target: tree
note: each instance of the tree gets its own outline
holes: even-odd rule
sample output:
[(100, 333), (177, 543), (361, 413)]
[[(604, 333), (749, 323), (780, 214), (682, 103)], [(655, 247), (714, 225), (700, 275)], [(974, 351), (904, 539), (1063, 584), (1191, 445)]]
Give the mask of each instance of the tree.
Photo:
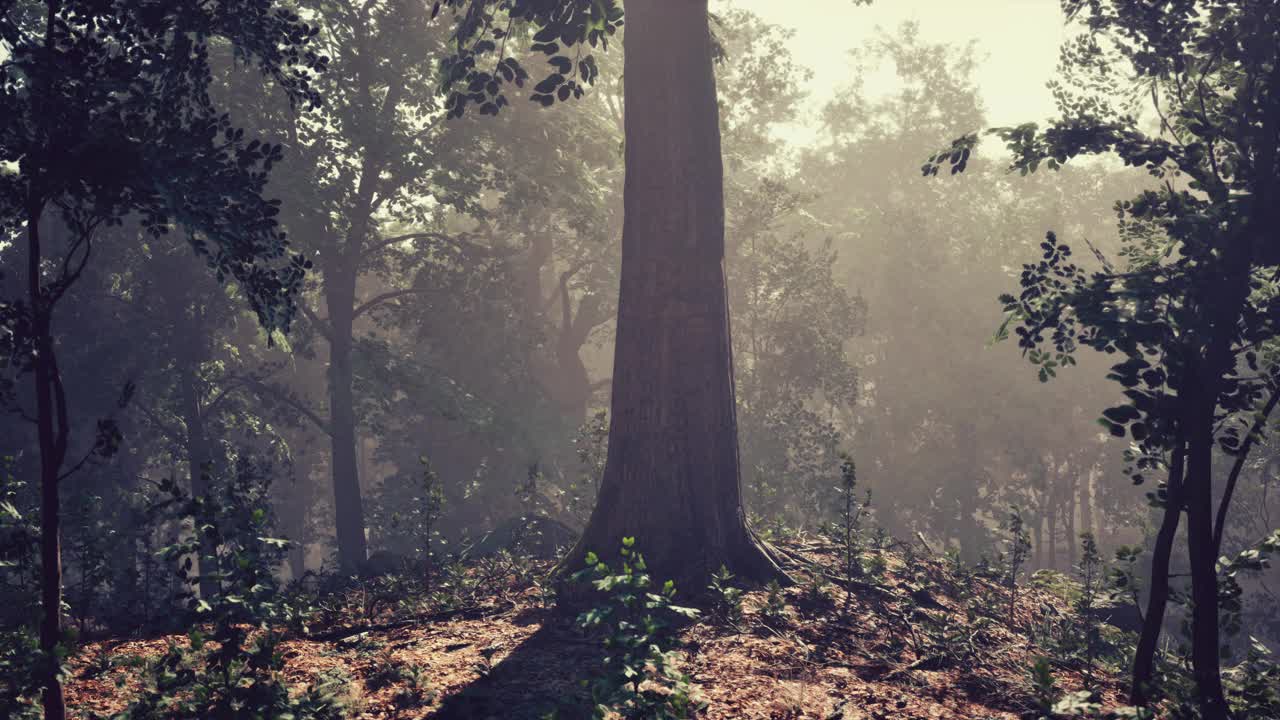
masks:
[[(797, 188), (815, 198), (803, 208), (821, 223), (839, 255), (833, 274), (837, 282), (866, 302), (865, 330), (848, 344), (848, 353), (858, 359), (857, 402), (832, 414), (880, 501), (876, 519), (901, 537), (920, 531), (944, 545), (957, 544), (971, 561), (991, 542), (990, 532), (1010, 503), (1023, 508), (1028, 526), (1038, 531), (1046, 517), (1016, 478), (1035, 477), (1044, 453), (1072, 447), (1057, 416), (1043, 411), (1048, 403), (1041, 384), (1017, 372), (1023, 361), (1006, 347), (986, 348), (990, 288), (1005, 282), (1005, 265), (1020, 253), (1019, 238), (1058, 215), (1105, 248), (1114, 232), (1108, 192), (1129, 192), (1135, 184), (1116, 173), (1077, 168), (1051, 177), (1041, 176), (1016, 184), (991, 162), (968, 168), (982, 182), (936, 183), (917, 174), (920, 148), (936, 146), (983, 122), (984, 107), (973, 77), (978, 61), (974, 44), (929, 41), (914, 22), (883, 31), (851, 54), (855, 71), (822, 111), (824, 142), (802, 154)], [(1055, 387), (1054, 400), (1073, 404), (1109, 388), (1102, 382), (1077, 376)], [(893, 73), (893, 92), (878, 96), (866, 88), (877, 71)], [(999, 408), (999, 412), (974, 412), (975, 407)]]
[(728, 270), (734, 327), (735, 369), (744, 482), (750, 512), (797, 527), (822, 516), (834, 498), (831, 477), (840, 464), (841, 428), (835, 420), (856, 401), (858, 373), (844, 348), (861, 332), (866, 314), (864, 305), (834, 278), (837, 256), (830, 238), (813, 250), (803, 229), (790, 234), (783, 223), (794, 223), (803, 199), (779, 181), (766, 180), (744, 198), (744, 209), (730, 224)]
[[(1076, 347), (1085, 346), (1122, 356), (1109, 375), (1126, 388), (1127, 404), (1107, 409), (1100, 420), (1113, 434), (1135, 440), (1129, 472), (1139, 484), (1145, 471), (1169, 467), (1169, 483), (1156, 497), (1166, 512), (1153, 559), (1152, 595), (1146, 619), (1158, 633), (1167, 586), (1168, 557), (1181, 512), (1187, 513), (1187, 546), (1191, 570), (1192, 661), (1201, 714), (1209, 720), (1229, 717), (1220, 675), (1218, 540), (1231, 498), (1228, 492), (1215, 509), (1212, 462), (1215, 444), (1228, 454), (1244, 455), (1251, 443), (1242, 443), (1240, 415), (1250, 415), (1277, 383), (1276, 367), (1259, 368), (1257, 349), (1275, 336), (1280, 313), (1275, 285), (1280, 246), (1273, 231), (1280, 216), (1280, 2), (1171, 2), (1157, 14), (1139, 0), (1069, 0), (1063, 4), (1069, 18), (1081, 18), (1088, 31), (1063, 47), (1063, 82), (1056, 87), (1062, 118), (1042, 132), (1034, 124), (996, 130), (1014, 154), (1012, 168), (1026, 174), (1044, 165), (1054, 170), (1077, 155), (1112, 153), (1129, 165), (1146, 168), (1161, 186), (1116, 205), (1126, 239), (1123, 269), (1104, 261), (1101, 271), (1088, 275), (1070, 259), (1071, 249), (1051, 232), (1042, 245), (1043, 260), (1023, 267), (1020, 295), (1002, 298), (1012, 323), (1016, 321), (1020, 345), (1045, 377), (1074, 362)], [(1135, 115), (1116, 106), (1116, 61), (1130, 69), (1158, 119), (1158, 134), (1144, 133)], [(967, 136), (932, 158), (923, 171), (932, 175), (947, 162), (955, 173), (964, 169), (977, 137)], [(1133, 700), (1148, 700), (1153, 642), (1145, 632), (1135, 666)]]
[[(291, 298), (305, 272), (305, 259), (287, 256), (287, 244), (274, 219), (276, 205), (261, 197), (268, 171), (280, 155), (280, 148), (248, 140), (213, 104), (208, 93), (208, 47), (225, 41), (277, 81), (294, 101), (317, 102), (307, 83), (311, 72), (324, 68), (322, 59), (303, 50), (312, 31), (294, 15), (270, 0), (154, 4), (146, 2), (103, 3), (55, 0), (40, 1), (0, 3), (0, 108), (0, 220), (6, 241), (25, 240), (27, 294), (16, 303), (19, 370), (31, 373), (40, 454), (42, 599), (41, 648), (45, 656), (43, 700), (46, 718), (61, 720), (65, 715), (60, 676), (61, 584), (59, 481), (66, 476), (71, 437), (67, 398), (56, 359), (54, 310), (89, 262), (97, 232), (136, 212), (150, 232), (162, 235), (177, 223), (187, 227), (194, 247), (220, 276), (237, 281), (262, 323), (272, 330), (287, 328), (292, 312)], [(103, 431), (90, 452), (109, 452), (118, 433), (102, 424)]]
[[(742, 506), (731, 344), (724, 273), (724, 217), (723, 172), (710, 31), (705, 0), (677, 3), (635, 0), (628, 5), (628, 41), (624, 47), (626, 163), (622, 260), (608, 458), (597, 504), (572, 558), (617, 547), (619, 536), (642, 537), (653, 572), (697, 588), (722, 564), (741, 576), (763, 581), (783, 576), (773, 555), (748, 528)], [(575, 62), (560, 53), (561, 45), (604, 44), (622, 21), (616, 3), (572, 0), (551, 4), (455, 0), (447, 5), (469, 7), (455, 29), (455, 36), (475, 42), (445, 64), (453, 83), (467, 88), (451, 93), (449, 111), (460, 115), (469, 104), (479, 104), (481, 113), (496, 113), (506, 103), (501, 85), (524, 80), (511, 58), (501, 58), (493, 73), (477, 68), (477, 55), (493, 51), (498, 44), (488, 39), (496, 25), (499, 42), (507, 35), (495, 18), (502, 11), (540, 24), (533, 47), (547, 52), (556, 71), (537, 84), (532, 99), (546, 105), (583, 93), (582, 83), (594, 81), (595, 63), (590, 56)]]
[(625, 45), (626, 176), (622, 263), (608, 456), (598, 501), (577, 549), (613, 549), (622, 535), (642, 537), (653, 572), (697, 588), (722, 564), (741, 576), (763, 581), (782, 575), (774, 558), (747, 527), (742, 506), (730, 336), (724, 269), (723, 174), (710, 34), (704, 1), (674, 4), (635, 0), (628, 5), (628, 39)]
[(491, 184), (492, 146), (478, 137), (470, 120), (445, 121), (439, 87), (439, 60), (448, 56), (448, 34), (422, 0), (385, 0), (377, 2), (302, 2), (319, 30), (316, 45), (331, 58), (328, 71), (315, 85), (326, 101), (323, 111), (302, 117), (256, 102), (261, 93), (237, 94), (242, 106), (291, 149), (290, 159), (274, 177), (287, 204), (282, 220), (300, 246), (314, 256), (317, 282), (300, 310), (328, 351), (327, 400), (322, 408), (307, 408), (307, 414), (329, 438), (338, 560), (343, 572), (354, 573), (367, 557), (364, 501), (357, 450), (359, 428), (366, 420), (358, 392), (360, 355), (379, 316), (443, 291), (422, 281), (430, 277), (422, 268), (434, 262), (467, 264), (503, 253), (493, 235), (477, 223), (461, 227), (457, 215), (484, 215), (476, 200)]

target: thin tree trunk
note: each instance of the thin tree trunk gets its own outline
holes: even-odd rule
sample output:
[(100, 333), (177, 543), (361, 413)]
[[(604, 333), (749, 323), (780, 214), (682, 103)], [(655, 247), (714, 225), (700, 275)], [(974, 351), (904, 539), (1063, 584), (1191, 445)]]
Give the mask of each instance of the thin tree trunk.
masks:
[(1252, 423), (1248, 434), (1238, 449), (1218, 508), (1214, 528), (1213, 555), (1218, 558), (1221, 554), (1221, 548), (1230, 506), (1239, 477), (1255, 442), (1261, 435), (1280, 398), (1280, 387), (1272, 390), (1270, 397)]
[[(179, 372), (180, 393), (187, 436), (187, 445), (191, 492), (193, 496), (209, 499), (210, 492), (209, 475), (210, 451), (195, 377), (196, 369), (195, 360), (189, 360), (186, 367), (181, 368)], [(199, 557), (196, 565), (200, 598), (207, 599), (216, 594), (219, 584), (213, 576), (217, 569), (216, 556), (217, 548), (212, 537), (196, 528), (199, 546)]]
[(42, 289), (41, 268), (40, 204), (32, 203), (28, 209), (27, 224), (28, 246), (28, 285), (34, 349), (34, 386), (37, 410), (37, 428), (40, 453), (40, 481), (41, 593), (42, 612), (40, 641), (45, 663), (42, 697), (45, 719), (62, 720), (67, 716), (56, 648), (62, 639), (62, 566), (61, 562), (59, 476), (65, 454), (67, 418), (61, 397), (54, 399), (59, 380), (51, 332), (51, 311)]
[(362, 498), (356, 454), (356, 435), (353, 390), (352, 350), (353, 346), (353, 314), (355, 286), (354, 271), (348, 273), (346, 268), (330, 264), (326, 273), (326, 297), (331, 333), (329, 370), (331, 459), (334, 492), (336, 533), (340, 568), (345, 573), (355, 573), (366, 559), (367, 555)]
[(1044, 568), (1043, 526), (1044, 524), (1044, 519), (1041, 513), (1037, 512), (1032, 522), (1032, 529), (1034, 538), (1035, 552), (1034, 562), (1037, 569)]
[(1213, 550), (1213, 496), (1212, 487), (1213, 423), (1219, 382), (1207, 380), (1211, 375), (1202, 372), (1188, 394), (1185, 423), (1187, 444), (1186, 476), (1184, 482), (1187, 504), (1188, 524), (1187, 537), (1191, 574), (1192, 604), (1192, 664), (1203, 720), (1226, 720), (1229, 716), (1220, 674), (1220, 640), (1218, 622), (1218, 598), (1216, 556)]
[(706, 0), (629, 0), (625, 49), (626, 171), (622, 271), (616, 342), (608, 457), (598, 501), (577, 548), (565, 559), (566, 567), (580, 563), (587, 549), (614, 558), (623, 536), (634, 536), (657, 582), (673, 578), (686, 593), (700, 593), (707, 577), (721, 565), (750, 580), (786, 579), (769, 550), (748, 529), (742, 504), (730, 336), (724, 266), (723, 172)]
[[(65, 720), (66, 712), (57, 647), (62, 638), (62, 573), (60, 535), (60, 503), (58, 483), (69, 434), (67, 414), (55, 357), (51, 328), (53, 306), (42, 287), (40, 222), (46, 204), (39, 160), (49, 161), (47, 157), (35, 159), (37, 168), (27, 187), (26, 210), (28, 245), (28, 297), (35, 354), (34, 369), (38, 440), (40, 452), (40, 483), (41, 591), (42, 615), (40, 629), (40, 645), (46, 664), (43, 675), (42, 702), (45, 720)], [(46, 4), (44, 48), (47, 54), (46, 63), (55, 62), (54, 54), (56, 18), (61, 8), (59, 0), (49, 0)], [(44, 80), (52, 84), (52, 72)]]
[(1047, 565), (1048, 569), (1057, 569), (1057, 511), (1054, 503), (1051, 499), (1046, 517)]
[(1141, 632), (1135, 653), (1130, 692), (1130, 701), (1133, 705), (1144, 706), (1150, 702), (1156, 652), (1169, 597), (1169, 572), (1170, 560), (1184, 504), (1182, 488), (1185, 456), (1184, 442), (1179, 431), (1171, 456), (1166, 488), (1166, 503), (1163, 517), (1152, 551), (1149, 594)]
[(1101, 536), (1095, 527), (1095, 520), (1093, 510), (1093, 487), (1096, 466), (1090, 468), (1080, 487), (1081, 491), (1080, 500), (1081, 524), (1084, 531), (1097, 537)]
[(292, 580), (300, 580), (306, 571), (306, 544), (303, 540), (306, 534), (306, 525), (307, 515), (313, 501), (314, 491), (311, 475), (311, 470), (315, 463), (311, 452), (307, 452), (301, 459), (295, 461), (294, 492), (290, 493), (281, 516), (287, 530), (287, 537), (291, 541), (287, 556), (287, 560)]
[(1077, 561), (1077, 543), (1079, 539), (1076, 532), (1076, 504), (1078, 477), (1073, 473), (1074, 467), (1068, 464), (1068, 472), (1065, 478), (1067, 484), (1065, 514), (1066, 543), (1068, 554), (1068, 570), (1075, 568)]

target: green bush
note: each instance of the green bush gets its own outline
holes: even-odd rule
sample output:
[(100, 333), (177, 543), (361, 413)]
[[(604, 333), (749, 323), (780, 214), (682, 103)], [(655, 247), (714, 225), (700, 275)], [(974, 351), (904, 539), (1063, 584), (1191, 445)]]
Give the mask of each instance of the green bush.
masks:
[(732, 584), (735, 576), (722, 564), (720, 569), (713, 575), (707, 588), (710, 593), (713, 604), (713, 611), (721, 620), (734, 624), (739, 623), (742, 619), (742, 602), (745, 592)]
[(622, 539), (619, 568), (611, 568), (594, 553), (586, 554), (586, 567), (573, 575), (574, 582), (588, 582), (600, 596), (600, 603), (578, 615), (577, 626), (585, 632), (600, 635), (606, 654), (603, 673), (589, 683), (595, 717), (602, 718), (613, 712), (625, 717), (663, 720), (687, 718), (703, 706), (689, 678), (679, 670), (679, 652), (670, 648), (669, 629), (674, 621), (696, 618), (700, 613), (696, 609), (675, 605), (675, 586), (669, 579), (657, 593), (651, 590), (652, 582), (643, 557), (634, 547), (634, 537)]
[(266, 473), (248, 461), (239, 464), (231, 480), (205, 497), (190, 498), (170, 480), (163, 485), (178, 516), (189, 520), (196, 531), (212, 539), (217, 554), (201, 558), (201, 574), (214, 580), (215, 593), (210, 597), (198, 597), (195, 591), (202, 577), (193, 572), (190, 557), (200, 552), (200, 539), (194, 535), (161, 550), (163, 557), (179, 564), (179, 575), (189, 587), (189, 628), (186, 645), (171, 642), (166, 653), (151, 665), (144, 691), (119, 718), (131, 720), (155, 720), (179, 718), (290, 720), (295, 719), (338, 720), (344, 716), (332, 683), (313, 686), (297, 696), (291, 694), (282, 678), (283, 660), (278, 651), (284, 628), (292, 622), (295, 608), (285, 600), (272, 572), (283, 560), (288, 542), (270, 536)]

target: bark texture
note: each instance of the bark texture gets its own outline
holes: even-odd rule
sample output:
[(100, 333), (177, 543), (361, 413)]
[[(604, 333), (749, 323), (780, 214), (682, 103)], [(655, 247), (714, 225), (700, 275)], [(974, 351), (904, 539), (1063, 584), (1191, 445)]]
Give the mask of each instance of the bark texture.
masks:
[(46, 667), (43, 676), (42, 705), (46, 720), (63, 720), (67, 714), (56, 649), (62, 638), (62, 566), (61, 562), (59, 477), (66, 452), (69, 430), (66, 404), (55, 359), (51, 325), (52, 308), (42, 287), (41, 262), (42, 257), (40, 223), (43, 206), (34, 200), (29, 204), (27, 219), (29, 300), (32, 317), (34, 386), (37, 410), (36, 419), (40, 456), (40, 508), (41, 602), (40, 647), (45, 656)]
[(1150, 702), (1154, 670), (1155, 656), (1169, 598), (1169, 569), (1171, 555), (1184, 505), (1182, 489), (1185, 453), (1182, 439), (1179, 435), (1172, 452), (1166, 487), (1166, 502), (1163, 519), (1153, 546), (1148, 601), (1133, 666), (1130, 702), (1138, 706), (1145, 706)]
[(340, 568), (345, 573), (355, 573), (367, 557), (363, 507), (356, 452), (356, 427), (353, 392), (353, 368), (352, 364), (355, 287), (355, 272), (332, 272), (325, 275), (325, 289), (330, 328), (330, 353), (328, 374), (330, 401), (330, 432), (336, 532)]
[[(187, 436), (187, 444), (191, 492), (194, 497), (209, 497), (210, 490), (209, 477), (211, 454), (197, 385), (196, 370), (199, 360), (190, 357), (185, 367), (180, 369), (180, 391)], [(216, 559), (217, 547), (212, 537), (196, 528), (200, 550), (196, 565), (198, 576), (198, 589), (201, 598), (208, 599), (218, 592), (218, 584), (213, 574), (217, 570)]]
[(760, 581), (784, 577), (770, 551), (747, 528), (741, 497), (732, 358), (724, 265), (723, 172), (706, 0), (630, 0), (627, 4), (627, 34), (625, 46), (626, 179), (621, 284), (617, 328), (608, 457), (598, 501), (579, 544), (565, 562), (576, 565), (588, 549), (612, 558), (624, 536), (634, 536), (657, 582), (672, 578), (685, 593), (700, 593), (708, 575), (723, 564), (742, 577)]

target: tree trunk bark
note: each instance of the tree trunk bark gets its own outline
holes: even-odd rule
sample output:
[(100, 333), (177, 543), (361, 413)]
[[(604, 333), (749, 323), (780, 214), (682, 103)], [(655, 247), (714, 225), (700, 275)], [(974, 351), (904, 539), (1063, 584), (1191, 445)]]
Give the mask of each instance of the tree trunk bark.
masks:
[(1081, 486), (1080, 502), (1081, 524), (1084, 531), (1097, 537), (1101, 536), (1095, 527), (1095, 520), (1093, 510), (1093, 487), (1096, 466), (1092, 466), (1084, 477)]
[(1046, 533), (1047, 563), (1046, 567), (1050, 569), (1057, 569), (1057, 511), (1053, 500), (1051, 499), (1046, 516)]
[[(57, 648), (62, 639), (62, 566), (61, 562), (59, 476), (65, 455), (66, 431), (65, 407), (55, 407), (55, 387), (58, 381), (51, 328), (51, 310), (42, 290), (40, 219), (42, 207), (32, 202), (27, 214), (28, 256), (28, 286), (34, 349), (34, 372), (40, 468), (41, 604), (40, 644), (46, 666), (43, 679), (42, 702), (46, 720), (64, 720), (66, 712)], [(58, 425), (55, 429), (55, 412)]]
[(1204, 720), (1226, 720), (1229, 716), (1220, 674), (1220, 640), (1218, 622), (1218, 601), (1216, 557), (1213, 551), (1213, 501), (1212, 482), (1213, 426), (1219, 380), (1209, 373), (1202, 373), (1199, 382), (1193, 382), (1186, 403), (1187, 458), (1184, 485), (1187, 502), (1188, 525), (1187, 536), (1192, 592), (1192, 658), (1193, 672)]
[(1077, 561), (1077, 544), (1079, 540), (1076, 530), (1076, 500), (1078, 488), (1078, 477), (1073, 474), (1074, 468), (1068, 464), (1068, 473), (1064, 479), (1067, 484), (1065, 515), (1066, 543), (1068, 554), (1068, 571), (1072, 571), (1076, 567)]
[(331, 330), (328, 376), (330, 400), (330, 423), (332, 475), (334, 492), (336, 535), (340, 569), (345, 573), (356, 573), (367, 555), (362, 499), (357, 463), (352, 361), (355, 288), (354, 270), (345, 273), (346, 267), (326, 267), (325, 289), (327, 308)]
[(709, 575), (723, 565), (742, 577), (757, 581), (785, 579), (772, 554), (747, 527), (741, 496), (730, 335), (724, 265), (723, 172), (706, 0), (629, 0), (625, 52), (626, 167), (621, 277), (608, 455), (598, 501), (577, 548), (564, 562), (577, 565), (587, 549), (612, 559), (625, 535), (635, 537), (656, 582), (672, 579), (687, 592), (700, 593)]
[(1184, 442), (1179, 431), (1172, 453), (1166, 486), (1166, 504), (1162, 521), (1152, 551), (1149, 594), (1141, 632), (1135, 654), (1130, 692), (1130, 702), (1138, 707), (1150, 703), (1155, 656), (1169, 597), (1169, 572), (1170, 560), (1184, 503), (1182, 490), (1185, 455)]
[(1041, 513), (1037, 511), (1032, 520), (1032, 528), (1035, 550), (1034, 561), (1036, 569), (1042, 569), (1045, 567), (1044, 562), (1043, 529), (1044, 519)]
[(287, 558), (287, 562), (292, 580), (300, 580), (306, 572), (306, 520), (314, 498), (314, 485), (312, 484), (311, 471), (315, 463), (313, 452), (304, 452), (302, 456), (295, 460), (294, 486), (280, 516), (286, 530), (286, 536), (290, 541)]
[[(180, 393), (187, 434), (187, 445), (191, 492), (194, 497), (209, 498), (210, 488), (209, 480), (210, 462), (209, 446), (196, 383), (196, 360), (188, 360), (188, 366), (179, 370)], [(199, 545), (199, 557), (196, 564), (199, 594), (204, 600), (211, 597), (219, 590), (219, 584), (212, 574), (217, 571), (216, 555), (217, 547), (211, 537), (195, 528)]]

